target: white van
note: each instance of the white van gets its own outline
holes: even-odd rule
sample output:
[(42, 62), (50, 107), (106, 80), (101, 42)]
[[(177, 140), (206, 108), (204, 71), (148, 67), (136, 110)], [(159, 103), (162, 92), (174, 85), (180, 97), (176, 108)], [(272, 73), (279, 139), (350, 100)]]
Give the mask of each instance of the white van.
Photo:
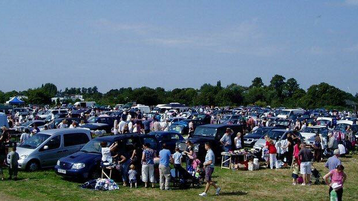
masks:
[(137, 109), (141, 111), (143, 113), (150, 113), (150, 111), (151, 111), (149, 106), (139, 104), (137, 105), (132, 107), (133, 109)]
[(94, 101), (91, 101), (87, 102), (77, 102), (73, 105), (77, 107), (80, 106), (82, 108), (90, 108), (95, 106), (96, 102)]
[(305, 113), (305, 110), (301, 109), (283, 109), (279, 114), (277, 117), (281, 119), (286, 119), (294, 115), (298, 115), (302, 114), (301, 115)]

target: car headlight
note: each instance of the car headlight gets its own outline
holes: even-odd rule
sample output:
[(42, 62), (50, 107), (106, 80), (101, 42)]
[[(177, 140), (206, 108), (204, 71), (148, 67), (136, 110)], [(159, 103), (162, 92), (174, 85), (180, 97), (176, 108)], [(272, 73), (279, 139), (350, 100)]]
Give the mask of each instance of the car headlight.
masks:
[(57, 161), (57, 166), (60, 166), (60, 160)]
[(19, 159), (21, 160), (25, 160), (28, 156), (29, 155), (21, 155)]
[(85, 167), (85, 164), (83, 163), (74, 163), (72, 167), (72, 169), (81, 169)]

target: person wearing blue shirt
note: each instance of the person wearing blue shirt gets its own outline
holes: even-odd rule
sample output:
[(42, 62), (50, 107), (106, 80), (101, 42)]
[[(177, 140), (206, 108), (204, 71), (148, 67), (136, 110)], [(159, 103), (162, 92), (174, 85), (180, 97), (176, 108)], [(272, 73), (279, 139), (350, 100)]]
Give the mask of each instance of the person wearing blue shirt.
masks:
[(170, 150), (168, 150), (165, 143), (162, 146), (163, 149), (159, 152), (160, 162), (159, 166), (160, 182), (160, 189), (163, 190), (169, 190), (170, 174), (170, 170), (169, 163), (172, 162), (172, 158)]
[(210, 187), (210, 186), (214, 186), (216, 189), (216, 195), (219, 195), (221, 188), (218, 187), (212, 180), (212, 173), (214, 172), (215, 158), (214, 152), (212, 151), (211, 146), (209, 142), (205, 143), (205, 148), (207, 151), (207, 153), (205, 157), (205, 161), (203, 164), (205, 168), (205, 179), (207, 183), (206, 184), (205, 191), (198, 195), (203, 197), (207, 196), (207, 193)]

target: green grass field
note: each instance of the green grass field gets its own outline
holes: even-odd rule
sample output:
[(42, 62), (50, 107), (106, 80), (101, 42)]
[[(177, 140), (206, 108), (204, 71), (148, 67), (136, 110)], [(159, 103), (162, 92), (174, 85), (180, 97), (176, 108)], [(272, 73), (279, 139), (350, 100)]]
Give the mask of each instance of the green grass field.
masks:
[[(219, 199), (228, 200), (322, 200), (328, 200), (328, 186), (324, 185), (300, 186), (293, 186), (291, 178), (291, 170), (287, 169), (273, 170), (264, 169), (252, 172), (248, 171), (221, 170), (218, 166), (213, 174), (214, 178), (222, 189), (220, 197), (214, 196), (214, 189), (211, 189), (208, 197), (202, 198), (197, 195), (203, 191), (204, 187), (185, 190), (160, 191), (158, 188), (154, 189), (147, 189), (140, 187), (137, 189), (131, 189), (127, 187), (121, 187), (119, 191), (104, 192), (82, 189), (79, 187), (80, 183), (65, 180), (55, 174), (53, 170), (40, 171), (35, 173), (21, 172), (19, 174), (20, 181), (0, 181), (0, 200), (215, 200)], [(358, 160), (358, 156), (356, 155), (351, 158), (346, 158), (342, 159), (348, 177), (344, 191), (344, 200), (358, 200)], [(314, 165), (320, 171), (323, 176), (327, 171), (324, 167), (324, 163), (319, 163)], [(7, 176), (7, 169), (5, 173)]]

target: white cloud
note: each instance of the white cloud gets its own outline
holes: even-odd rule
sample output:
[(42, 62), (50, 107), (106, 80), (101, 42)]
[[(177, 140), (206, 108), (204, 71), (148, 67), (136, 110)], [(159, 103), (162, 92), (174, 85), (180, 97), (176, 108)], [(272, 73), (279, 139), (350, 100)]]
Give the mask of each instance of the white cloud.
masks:
[(157, 45), (166, 46), (174, 48), (197, 48), (221, 53), (236, 54), (243, 54), (259, 56), (270, 56), (278, 54), (282, 52), (284, 48), (284, 45), (268, 44), (265, 40), (265, 35), (259, 28), (257, 19), (253, 19), (248, 21), (245, 21), (235, 26), (221, 30), (220, 32), (181, 35), (181, 36), (174, 35), (170, 36), (166, 35), (164, 36), (147, 39), (146, 38), (145, 42), (152, 45)]
[(105, 19), (99, 19), (94, 22), (93, 25), (95, 28), (101, 31), (114, 32), (133, 32), (139, 34), (144, 34), (151, 30), (153, 28), (151, 27), (146, 25), (140, 24), (135, 24), (119, 23), (115, 22)]

